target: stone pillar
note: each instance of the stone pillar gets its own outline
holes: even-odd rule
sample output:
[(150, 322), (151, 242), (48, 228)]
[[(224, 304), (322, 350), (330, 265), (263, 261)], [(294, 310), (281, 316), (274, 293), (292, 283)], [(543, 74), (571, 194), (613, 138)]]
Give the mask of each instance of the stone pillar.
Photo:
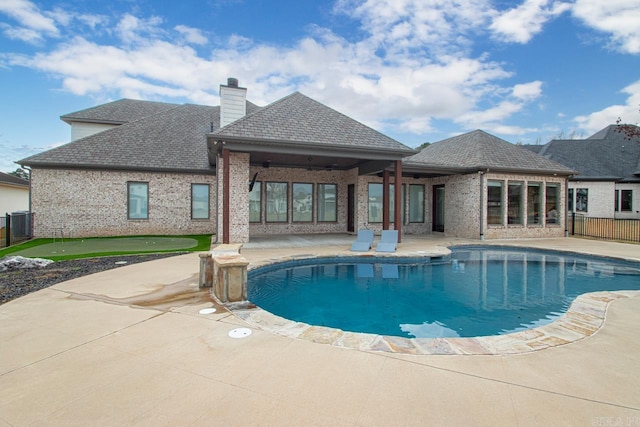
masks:
[(200, 260), (199, 279), (199, 288), (207, 287), (211, 287), (213, 283), (213, 261), (212, 254), (209, 252), (205, 253), (200, 253), (199, 256)]
[(218, 255), (213, 258), (213, 269), (214, 283), (213, 290), (214, 294), (222, 303), (247, 301), (247, 267), (249, 263), (245, 258), (239, 255)]
[(245, 258), (240, 255), (242, 244), (222, 244), (214, 246), (211, 251), (206, 253), (200, 254), (200, 287), (212, 287), (212, 293), (221, 303), (246, 301), (247, 297), (247, 267), (249, 263)]

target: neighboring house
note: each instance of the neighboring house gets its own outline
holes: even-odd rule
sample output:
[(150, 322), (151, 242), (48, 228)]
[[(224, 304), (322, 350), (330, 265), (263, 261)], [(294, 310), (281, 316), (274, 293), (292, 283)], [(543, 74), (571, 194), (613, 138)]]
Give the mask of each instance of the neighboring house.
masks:
[[(435, 230), (454, 236), (477, 237), (564, 236), (564, 217), (560, 216), (553, 225), (545, 219), (545, 209), (554, 203), (564, 210), (564, 184), (568, 169), (484, 133), (472, 133), (470, 151), (478, 149), (498, 164), (475, 161), (463, 168), (462, 158), (454, 161), (456, 167), (433, 161), (431, 153), (438, 155), (438, 147), (447, 145), (446, 141), (431, 146), (415, 156), (416, 151), (298, 92), (260, 108), (246, 100), (246, 90), (233, 79), (220, 87), (221, 106), (179, 105), (121, 100), (61, 117), (77, 129), (73, 135), (87, 134), (70, 143), (17, 162), (32, 168), (32, 210), (36, 212), (35, 233), (38, 237), (50, 236), (56, 227), (73, 228), (76, 236), (215, 233), (220, 242), (248, 242), (253, 235), (307, 233), (344, 233), (367, 227), (378, 231), (392, 227), (407, 234), (428, 234)], [(529, 201), (524, 197), (536, 187), (539, 193)], [(528, 220), (525, 214), (535, 203), (537, 209)], [(518, 204), (514, 195), (518, 184), (521, 194)], [(513, 154), (523, 164), (511, 165)], [(517, 224), (510, 218), (520, 215)], [(477, 160), (475, 154), (461, 150)], [(484, 203), (490, 199), (488, 213)]]
[(29, 190), (30, 186), (29, 181), (12, 175), (0, 172), (0, 216), (5, 216), (5, 214), (20, 211), (29, 211)]
[(624, 133), (620, 132), (617, 125), (610, 125), (586, 139), (554, 140), (542, 146), (526, 146), (526, 148), (548, 158), (556, 161), (576, 171), (575, 175), (569, 179), (567, 210), (591, 217), (627, 219), (640, 219), (640, 138), (626, 139)]

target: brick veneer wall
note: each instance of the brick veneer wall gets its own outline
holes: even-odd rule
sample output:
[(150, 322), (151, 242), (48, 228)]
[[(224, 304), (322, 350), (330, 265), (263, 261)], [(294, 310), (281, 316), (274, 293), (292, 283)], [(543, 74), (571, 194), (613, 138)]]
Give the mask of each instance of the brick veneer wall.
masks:
[[(52, 237), (56, 227), (64, 227), (66, 233), (72, 230), (74, 236), (79, 237), (129, 235), (160, 234), (176, 235), (181, 234), (206, 234), (215, 232), (215, 215), (213, 210), (216, 188), (214, 175), (83, 170), (39, 169), (33, 168), (32, 173), (32, 209), (35, 214), (34, 225), (35, 237)], [(127, 181), (149, 182), (149, 219), (141, 220), (127, 220)], [(191, 183), (210, 184), (210, 219), (191, 220)]]
[[(249, 193), (248, 189), (249, 181), (249, 172), (250, 168), (249, 163), (250, 155), (247, 153), (230, 153), (230, 241), (232, 243), (244, 243), (249, 241), (250, 230), (249, 227)], [(222, 199), (220, 205), (222, 208)]]
[(445, 216), (444, 220), (445, 228), (445, 235), (475, 239), (480, 239), (480, 175), (476, 173), (465, 175), (457, 175), (445, 178), (433, 179), (433, 185), (445, 184)]

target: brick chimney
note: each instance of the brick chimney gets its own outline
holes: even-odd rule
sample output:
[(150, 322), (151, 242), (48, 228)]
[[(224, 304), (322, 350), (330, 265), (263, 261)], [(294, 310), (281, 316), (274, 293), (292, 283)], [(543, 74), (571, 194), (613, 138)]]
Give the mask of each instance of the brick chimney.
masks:
[(246, 114), (246, 95), (247, 89), (238, 86), (238, 80), (235, 78), (227, 78), (227, 85), (220, 85), (220, 96), (221, 100), (220, 111), (220, 127), (223, 127), (245, 116)]

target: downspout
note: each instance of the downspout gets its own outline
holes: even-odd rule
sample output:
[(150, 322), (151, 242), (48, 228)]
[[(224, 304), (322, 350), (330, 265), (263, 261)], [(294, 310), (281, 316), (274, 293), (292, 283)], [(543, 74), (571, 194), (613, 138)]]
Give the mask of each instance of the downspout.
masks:
[(32, 183), (31, 185), (32, 179), (32, 171), (30, 167), (20, 165), (22, 166), (20, 167), (28, 171), (29, 175), (29, 189), (28, 208), (29, 212), (32, 213)]
[(485, 171), (478, 171), (480, 178), (480, 207), (479, 211), (480, 227), (480, 240), (483, 241), (484, 239), (484, 181)]
[(29, 225), (30, 230), (29, 231), (29, 237), (32, 238), (34, 237), (34, 216), (32, 210), (32, 172), (31, 168), (20, 165), (23, 169), (27, 170), (29, 174), (29, 188), (28, 205), (28, 209), (30, 218)]

